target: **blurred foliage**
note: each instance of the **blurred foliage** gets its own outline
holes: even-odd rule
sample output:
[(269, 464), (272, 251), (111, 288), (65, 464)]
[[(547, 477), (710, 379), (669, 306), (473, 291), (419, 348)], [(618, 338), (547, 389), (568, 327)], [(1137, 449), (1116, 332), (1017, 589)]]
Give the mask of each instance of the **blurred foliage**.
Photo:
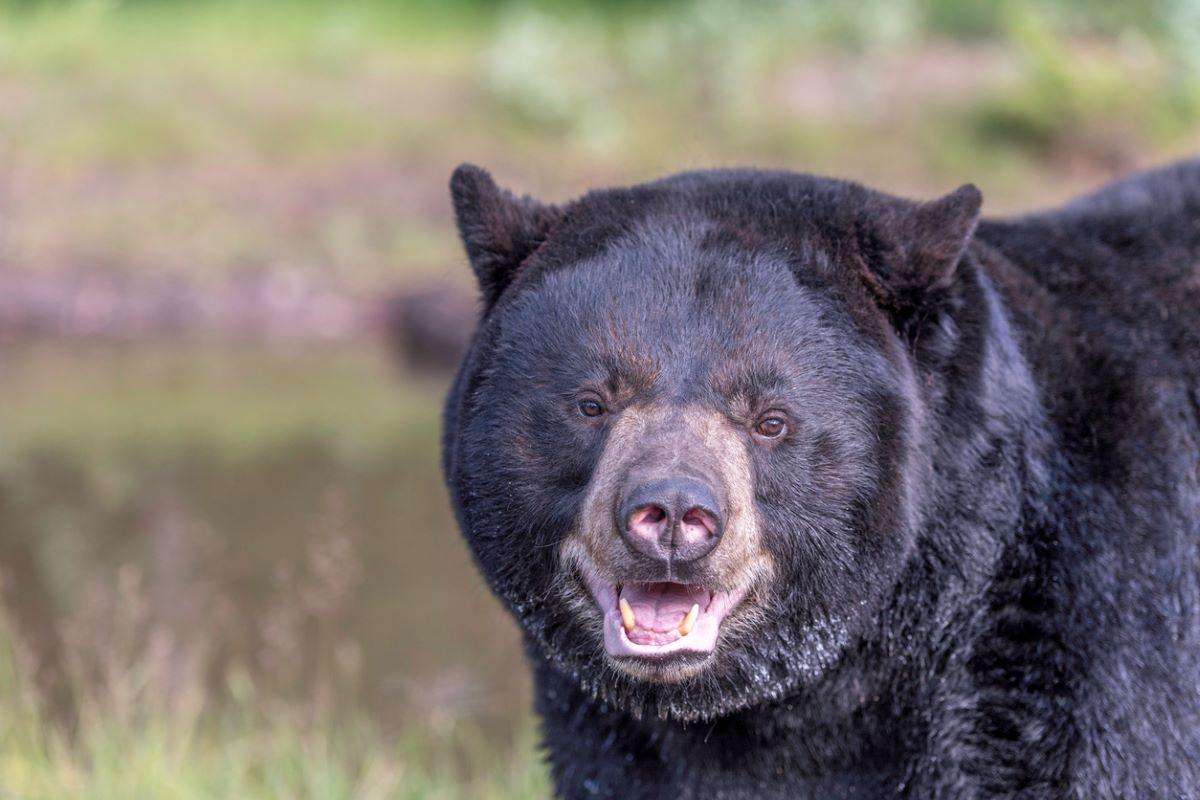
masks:
[(699, 165), (747, 163), (844, 174), (901, 191), (928, 192), (968, 176), (984, 187), (992, 210), (1059, 196), (1108, 174), (1196, 146), (1200, 112), (1200, 0), (951, 2), (947, 0), (864, 0), (860, 3), (692, 0), (639, 4), (554, 1), (270, 3), (265, 0), (146, 1), (60, 0), (5, 5), (0, 11), (0, 148), (9, 225), (0, 241), (0, 258), (27, 271), (85, 270), (135, 276), (184, 275), (199, 281), (223, 281), (251, 272), (290, 272), (374, 291), (399, 277), (444, 275), (466, 282), (449, 224), (444, 180), (458, 160), (479, 160), (539, 191), (573, 193), (600, 180), (632, 180)]
[[(1194, 72), (1196, 25), (1182, 20), (1174, 27), (1166, 57), (1158, 61), (1145, 33), (1125, 30), (1118, 44), (1117, 59), (1104, 59), (1094, 52), (1066, 52), (1045, 15), (1039, 14), (1030, 6), (1015, 6), (1006, 21), (1008, 37), (1021, 57), (1024, 72), (1022, 83), (985, 96), (969, 116), (983, 144), (998, 144), (1027, 149), (1041, 156), (1074, 148), (1101, 147), (1136, 149), (1141, 143), (1138, 138), (1163, 139), (1189, 133), (1200, 115), (1200, 73)], [(1191, 13), (1200, 12), (1200, 3), (1191, 3)], [(1187, 10), (1182, 2), (1175, 9), (1181, 13)], [(1107, 135), (1108, 142), (1096, 140)]]
[[(763, 127), (775, 112), (758, 92), (766, 76), (808, 50), (849, 49), (866, 55), (916, 47), (936, 37), (989, 37), (1006, 44), (1018, 57), (1017, 76), (997, 87), (985, 87), (967, 108), (964, 136), (975, 136), (974, 147), (1004, 144), (1040, 157), (1058, 143), (1081, 144), (1089, 127), (1119, 120), (1136, 147), (1143, 136), (1155, 142), (1191, 132), (1200, 116), (1200, 72), (1197, 68), (1200, 3), (1195, 0), (1037, 4), (1015, 0), (1002, 3), (831, 2), (733, 4), (711, 0), (665, 5), (632, 18), (553, 14), (532, 3), (503, 18), (490, 42), (486, 72), (492, 93), (521, 117), (535, 124), (574, 133), (585, 143), (599, 148), (625, 146), (637, 141), (639, 114), (652, 104), (633, 106), (628, 99), (652, 93), (661, 112), (681, 116), (702, 111), (704, 122), (735, 141), (728, 119)], [(955, 124), (953, 111), (932, 101), (926, 110)]]
[[(508, 0), (502, 3), (491, 0), (358, 0), (345, 4), (362, 8), (388, 7), (403, 14), (438, 22), (471, 24), (467, 20), (493, 21), (516, 12), (535, 11), (564, 16), (588, 17), (598, 21), (628, 20), (630, 16), (669, 14), (684, 17), (695, 10), (696, 0)], [(913, 19), (913, 29), (940, 36), (961, 37), (988, 37), (1002, 33), (1005, 27), (1006, 3), (983, 0), (899, 0), (905, 16)], [(1058, 0), (1040, 5), (1053, 15), (1059, 27), (1072, 32), (1116, 33), (1127, 28), (1161, 24), (1173, 0)], [(878, 11), (883, 3), (863, 5), (842, 3), (833, 0), (806, 0), (800, 3), (785, 3), (780, 0), (752, 0), (741, 5), (748, 15), (776, 13), (782, 5), (796, 6), (809, 19), (826, 23), (811, 35), (825, 40), (834, 31), (867, 31), (881, 23), (868, 12)], [(0, 5), (24, 13), (82, 3), (135, 8), (167, 8), (180, 5), (228, 5), (230, 0), (5, 0)], [(321, 8), (323, 0), (295, 0), (287, 5), (292, 9)], [(264, 0), (234, 0), (245, 5)]]

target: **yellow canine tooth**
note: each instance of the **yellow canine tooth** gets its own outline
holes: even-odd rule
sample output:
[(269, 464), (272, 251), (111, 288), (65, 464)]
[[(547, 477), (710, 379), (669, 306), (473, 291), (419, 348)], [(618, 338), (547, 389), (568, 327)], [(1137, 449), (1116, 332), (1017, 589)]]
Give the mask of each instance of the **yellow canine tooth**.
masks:
[(693, 605), (683, 620), (678, 630), (682, 636), (687, 636), (693, 629), (700, 611), (698, 603)]
[(636, 624), (636, 618), (632, 608), (626, 599), (621, 597), (619, 603), (623, 626), (628, 633), (633, 630)]

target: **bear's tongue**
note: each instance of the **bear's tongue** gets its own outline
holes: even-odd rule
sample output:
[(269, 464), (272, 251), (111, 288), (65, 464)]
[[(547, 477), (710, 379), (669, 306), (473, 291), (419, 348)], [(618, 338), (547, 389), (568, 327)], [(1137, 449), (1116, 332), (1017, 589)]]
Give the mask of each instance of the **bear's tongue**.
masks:
[(659, 643), (662, 637), (654, 635), (676, 632), (693, 607), (698, 605), (701, 612), (707, 609), (711, 598), (711, 592), (699, 586), (663, 582), (659, 583), (627, 584), (621, 587), (619, 598), (628, 604), (636, 620), (635, 625), (627, 634), (632, 642)]

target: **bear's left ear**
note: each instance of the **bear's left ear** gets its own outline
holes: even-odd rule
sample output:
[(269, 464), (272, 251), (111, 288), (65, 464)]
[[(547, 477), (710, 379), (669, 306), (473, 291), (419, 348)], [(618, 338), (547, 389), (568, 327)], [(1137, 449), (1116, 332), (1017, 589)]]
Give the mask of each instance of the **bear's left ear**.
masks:
[(480, 286), (486, 309), (493, 305), (514, 277), (519, 266), (545, 239), (550, 229), (562, 216), (558, 207), (541, 203), (527, 196), (519, 198), (497, 186), (487, 171), (470, 164), (461, 164), (451, 176), (450, 189), (459, 232), (469, 260)]
[(932, 201), (911, 204), (886, 218), (884, 237), (890, 244), (890, 252), (876, 263), (876, 291), (882, 304), (894, 313), (904, 314), (922, 307), (930, 296), (949, 287), (953, 280), (955, 272), (979, 222), (982, 199), (982, 193), (972, 184), (965, 184), (946, 196)]

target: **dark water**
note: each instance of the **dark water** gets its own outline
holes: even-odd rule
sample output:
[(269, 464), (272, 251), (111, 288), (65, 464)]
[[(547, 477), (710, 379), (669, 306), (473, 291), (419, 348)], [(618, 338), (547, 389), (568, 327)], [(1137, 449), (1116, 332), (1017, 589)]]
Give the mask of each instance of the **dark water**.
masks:
[(0, 563), (8, 622), (28, 644), (44, 683), (58, 670), (103, 687), (136, 678), (142, 690), (169, 699), (199, 685), (217, 703), (234, 674), (249, 676), (262, 700), (285, 702), (322, 715), (365, 710), (387, 725), (452, 725), (461, 720), (503, 723), (527, 710), (526, 678), (514, 627), (483, 586), (455, 529), (437, 463), (439, 382), (409, 377), (394, 368), (372, 343), (353, 347), (142, 346), (39, 346), (0, 350)]

